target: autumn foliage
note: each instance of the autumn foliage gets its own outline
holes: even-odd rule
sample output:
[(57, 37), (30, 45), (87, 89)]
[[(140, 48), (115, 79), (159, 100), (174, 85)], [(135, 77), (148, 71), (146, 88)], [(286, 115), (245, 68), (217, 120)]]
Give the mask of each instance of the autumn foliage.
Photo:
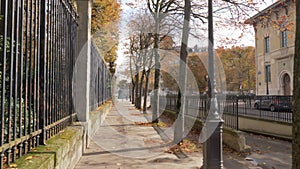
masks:
[[(225, 90), (220, 88), (220, 81), (224, 82), (226, 78), (226, 91), (238, 91), (243, 90), (244, 92), (248, 92), (255, 89), (256, 78), (255, 74), (256, 70), (255, 65), (255, 52), (254, 47), (241, 47), (235, 46), (231, 48), (220, 48), (216, 49), (216, 56), (220, 58), (223, 67), (217, 65), (216, 69), (224, 69), (225, 73), (225, 78), (224, 75), (219, 73), (222, 70), (216, 70), (216, 78), (218, 91)], [(207, 89), (207, 82), (205, 77), (208, 73), (204, 65), (208, 62), (208, 52), (193, 52), (188, 55), (187, 62), (187, 66), (191, 71), (196, 80), (197, 86), (190, 86), (196, 90), (196, 87), (198, 86), (199, 92), (205, 92)], [(166, 88), (170, 90), (174, 90), (178, 89), (178, 87), (175, 79), (166, 72), (162, 71), (163, 85)], [(170, 63), (169, 67), (170, 71), (174, 72), (179, 67), (176, 64), (172, 65)], [(191, 77), (187, 77), (188, 79)]]
[(94, 33), (99, 30), (106, 25), (116, 21), (120, 18), (120, 9), (121, 11), (120, 4), (115, 0), (100, 0), (93, 4), (92, 13), (92, 23), (91, 27), (92, 29), (92, 33)]
[(225, 72), (226, 76), (227, 88), (228, 91), (237, 91), (241, 90), (245, 91), (254, 90), (255, 88), (256, 78), (255, 74), (256, 70), (255, 65), (255, 52), (254, 47), (232, 47), (231, 49), (227, 48), (218, 48), (216, 51), (217, 56), (219, 56), (223, 65)]
[(120, 4), (116, 1), (118, 0), (101, 0), (97, 1), (93, 4), (92, 13), (92, 17), (91, 30), (93, 35), (93, 39), (97, 46), (101, 55), (107, 63), (108, 62), (114, 62), (116, 59), (117, 54), (116, 53), (119, 39), (118, 32), (118, 26), (119, 22), (118, 21), (120, 17), (120, 10), (121, 12)]

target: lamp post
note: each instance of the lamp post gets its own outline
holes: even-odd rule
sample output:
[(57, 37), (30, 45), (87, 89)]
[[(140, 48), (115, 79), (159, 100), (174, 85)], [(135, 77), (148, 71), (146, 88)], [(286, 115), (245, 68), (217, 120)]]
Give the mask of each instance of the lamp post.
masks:
[[(209, 96), (210, 96), (210, 112), (207, 117), (204, 128), (205, 128), (206, 136), (209, 137), (204, 143), (203, 158), (204, 165), (203, 166), (204, 169), (223, 169), (222, 142), (222, 124), (223, 122), (218, 112), (218, 106), (216, 94), (217, 94), (216, 87), (216, 82), (214, 70), (215, 65), (214, 64), (214, 58), (215, 60), (214, 51), (214, 46), (213, 27), (212, 4), (212, 0), (208, 0), (208, 34), (209, 42), (208, 46), (209, 56), (209, 70), (209, 74), (210, 88), (211, 88)], [(214, 130), (210, 137), (207, 132), (211, 130)]]
[(208, 97), (211, 98), (211, 83), (209, 77), (209, 75), (205, 75), (205, 77), (204, 77), (206, 82), (207, 82), (208, 87), (206, 92), (207, 92)]

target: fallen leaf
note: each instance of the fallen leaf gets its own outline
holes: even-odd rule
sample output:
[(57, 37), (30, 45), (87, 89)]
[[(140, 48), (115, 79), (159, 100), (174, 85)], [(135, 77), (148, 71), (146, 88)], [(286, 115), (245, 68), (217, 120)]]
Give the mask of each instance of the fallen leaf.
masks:
[(24, 159), (26, 160), (30, 160), (34, 157), (33, 156), (29, 156)]
[(153, 123), (149, 122), (135, 122), (135, 125), (148, 126), (152, 126)]
[(9, 167), (12, 168), (17, 168), (17, 164), (10, 164)]

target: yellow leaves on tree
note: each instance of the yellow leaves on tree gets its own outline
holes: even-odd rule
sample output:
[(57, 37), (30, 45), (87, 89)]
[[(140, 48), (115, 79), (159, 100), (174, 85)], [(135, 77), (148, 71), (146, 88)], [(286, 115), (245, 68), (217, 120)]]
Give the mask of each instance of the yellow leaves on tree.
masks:
[[(225, 72), (226, 78), (226, 83), (227, 90), (232, 91), (239, 91), (241, 84), (243, 91), (247, 92), (255, 89), (255, 80), (256, 82), (255, 73), (256, 72), (255, 65), (255, 54), (254, 47), (239, 47), (235, 46), (231, 48), (220, 48), (216, 49), (216, 57), (219, 57)], [(203, 92), (207, 90), (207, 82), (205, 76), (208, 74), (204, 64), (208, 62), (208, 52), (193, 52), (189, 54), (187, 60), (187, 65), (191, 71), (193, 76), (196, 80), (199, 91)], [(162, 75), (165, 88), (172, 90), (176, 90), (178, 87), (175, 80), (166, 72), (162, 71)], [(223, 89), (220, 82), (224, 82), (225, 78), (221, 72), (223, 71), (218, 68), (222, 67), (220, 65), (216, 65), (216, 74), (217, 88), (220, 92)], [(168, 69), (179, 69), (179, 67), (175, 65), (170, 64)], [(195, 86), (189, 86), (196, 90)], [(186, 77), (189, 79), (190, 77)]]
[(240, 86), (242, 83), (242, 89), (246, 91), (250, 90), (255, 88), (255, 55), (254, 48), (252, 47), (232, 47), (231, 49), (227, 48), (219, 48), (216, 50), (217, 56), (219, 56), (223, 65), (225, 71), (227, 84), (227, 90), (232, 91), (236, 91), (240, 90)]
[(116, 1), (118, 0), (98, 0), (93, 4), (92, 13), (92, 21), (91, 28), (93, 36), (94, 41), (99, 50), (99, 51), (102, 57), (103, 56), (105, 61), (108, 62), (114, 62), (116, 59), (117, 54), (116, 53), (117, 48), (119, 39), (118, 34), (118, 21), (120, 17), (120, 10), (121, 12), (120, 4)]
[(97, 32), (95, 31), (101, 30), (102, 27), (107, 24), (111, 24), (112, 22), (116, 22), (120, 17), (120, 10), (121, 12), (120, 4), (115, 0), (99, 0), (94, 3), (92, 10), (92, 26), (91, 24), (92, 29), (92, 33)]
[(207, 52), (196, 52), (198, 53), (193, 53), (189, 54), (188, 59), (187, 57), (187, 62), (189, 67), (195, 78), (197, 83), (198, 89), (200, 92), (204, 92), (206, 90), (207, 84), (205, 77), (207, 75), (207, 71), (204, 65), (205, 64), (201, 62), (204, 61), (206, 61), (207, 56), (208, 56)]
[(115, 45), (111, 47), (110, 50), (108, 50), (104, 56), (105, 61), (108, 62), (114, 62), (116, 58), (115, 56), (118, 54), (116, 54), (117, 46), (116, 47)]

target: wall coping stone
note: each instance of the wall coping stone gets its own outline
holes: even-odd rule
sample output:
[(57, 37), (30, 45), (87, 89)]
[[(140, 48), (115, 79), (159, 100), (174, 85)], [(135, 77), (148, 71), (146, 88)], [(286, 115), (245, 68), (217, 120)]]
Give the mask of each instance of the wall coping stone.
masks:
[(69, 126), (64, 130), (59, 133), (52, 138), (46, 141), (46, 145), (42, 145), (37, 147), (38, 148), (33, 149), (27, 154), (23, 156), (19, 159), (15, 163), (18, 169), (48, 169), (57, 168), (60, 164), (60, 163), (67, 154), (71, 147), (73, 147), (77, 140), (81, 140), (82, 139), (83, 131), (83, 127), (81, 126)]
[[(85, 144), (84, 140), (86, 139), (86, 123), (74, 122), (73, 124), (46, 141), (46, 145), (42, 145), (32, 150), (27, 154), (16, 160), (16, 162), (12, 165), (14, 168), (23, 169), (61, 169), (74, 168), (74, 165), (77, 163), (83, 152)], [(90, 112), (92, 119), (89, 121), (96, 123), (91, 125), (93, 131), (97, 128), (96, 124), (100, 124), (104, 119), (106, 115), (112, 107), (112, 102), (108, 101), (99, 107), (95, 110)], [(96, 118), (100, 116), (102, 118)], [(69, 154), (72, 153), (72, 155)]]

